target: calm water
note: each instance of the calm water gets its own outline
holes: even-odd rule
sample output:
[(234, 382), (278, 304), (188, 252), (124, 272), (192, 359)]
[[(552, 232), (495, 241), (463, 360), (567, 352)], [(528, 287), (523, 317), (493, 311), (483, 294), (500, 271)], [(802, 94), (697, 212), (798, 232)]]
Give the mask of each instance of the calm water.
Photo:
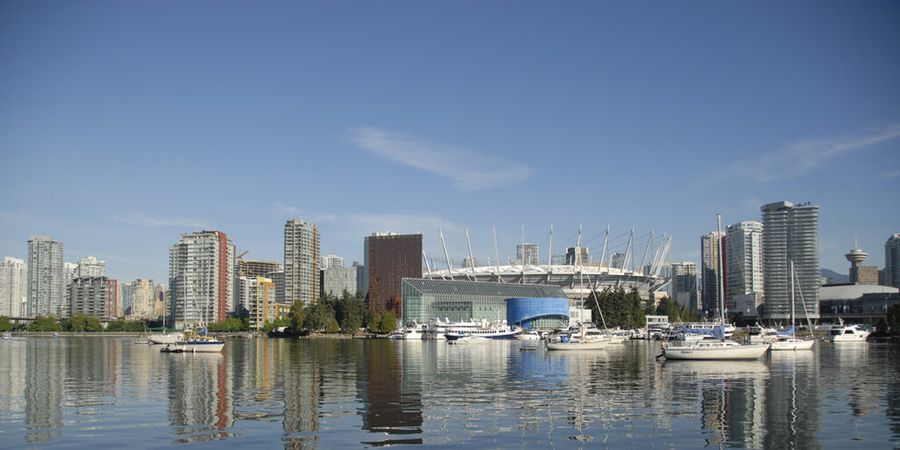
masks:
[(216, 447), (340, 448), (407, 444), (451, 448), (600, 448), (766, 447), (771, 448), (888, 448), (900, 446), (900, 346), (868, 344), (820, 345), (812, 352), (770, 354), (757, 363), (655, 362), (656, 344), (635, 341), (604, 351), (568, 353), (519, 351), (519, 342), (501, 341), (480, 345), (451, 347), (442, 342), (409, 342), (345, 340), (230, 339), (222, 355), (160, 354), (159, 348), (134, 343), (136, 338), (69, 337), (65, 338), (21, 338), (0, 344), (0, 447), (168, 447), (174, 445)]

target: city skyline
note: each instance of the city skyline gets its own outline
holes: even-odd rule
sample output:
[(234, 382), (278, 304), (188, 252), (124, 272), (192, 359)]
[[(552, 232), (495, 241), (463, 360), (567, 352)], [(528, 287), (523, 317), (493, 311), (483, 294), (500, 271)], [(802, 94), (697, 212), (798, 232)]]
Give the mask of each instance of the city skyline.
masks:
[[(0, 72), (0, 180), (0, 255), (26, 259), (29, 236), (47, 234), (64, 243), (67, 263), (92, 255), (107, 263), (107, 275), (121, 280), (166, 279), (169, 246), (183, 233), (222, 229), (250, 259), (282, 260), (282, 223), (295, 216), (319, 226), (322, 253), (362, 262), (364, 237), (374, 232), (422, 233), (425, 252), (442, 261), (438, 230), (442, 229), (455, 265), (468, 255), (463, 230), (468, 227), (476, 260), (493, 259), (492, 227), (496, 227), (502, 260), (512, 259), (524, 224), (526, 241), (538, 244), (545, 262), (549, 226), (554, 225), (554, 255), (575, 244), (575, 231), (583, 223), (586, 240), (612, 226), (612, 235), (669, 232), (673, 237), (670, 261), (700, 261), (698, 237), (715, 230), (715, 213), (722, 213), (724, 226), (760, 218), (759, 206), (788, 199), (820, 206), (820, 266), (843, 273), (856, 235), (870, 265), (884, 266), (884, 241), (900, 227), (891, 192), (900, 192), (900, 65), (895, 58), (900, 4), (819, 2), (814, 15), (802, 4), (659, 4), (650, 12), (637, 5), (519, 3), (514, 15), (499, 5), (470, 4), (468, 8), (413, 3), (304, 6), (271, 2), (268, 8), (198, 2), (190, 5), (74, 4), (47, 9), (41, 1), (0, 4), (0, 50), (11, 69)], [(90, 188), (96, 202), (75, 201), (68, 191)]]

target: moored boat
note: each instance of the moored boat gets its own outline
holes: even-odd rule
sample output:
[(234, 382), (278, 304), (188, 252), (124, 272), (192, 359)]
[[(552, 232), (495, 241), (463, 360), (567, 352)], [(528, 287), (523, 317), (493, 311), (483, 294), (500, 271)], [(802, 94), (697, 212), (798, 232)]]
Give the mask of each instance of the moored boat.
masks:
[(207, 335), (205, 327), (198, 336), (191, 332), (184, 332), (184, 339), (171, 344), (167, 344), (159, 351), (169, 353), (220, 353), (224, 347), (225, 341)]
[(683, 345), (676, 345), (664, 346), (662, 355), (668, 360), (755, 360), (761, 358), (770, 348), (770, 344), (742, 344), (728, 340), (705, 339), (701, 341)]
[(844, 324), (842, 319), (838, 318), (838, 324), (833, 325), (829, 332), (828, 338), (834, 343), (861, 342), (865, 342), (871, 332), (868, 328), (857, 324), (848, 325)]
[(148, 336), (148, 343), (160, 345), (165, 344), (173, 344), (183, 340), (185, 335), (182, 333), (162, 333), (160, 334), (155, 334)]
[(554, 334), (546, 341), (547, 349), (557, 351), (586, 350), (601, 350), (606, 348), (611, 342), (610, 336), (601, 332), (596, 328), (580, 325), (575, 329), (567, 329)]

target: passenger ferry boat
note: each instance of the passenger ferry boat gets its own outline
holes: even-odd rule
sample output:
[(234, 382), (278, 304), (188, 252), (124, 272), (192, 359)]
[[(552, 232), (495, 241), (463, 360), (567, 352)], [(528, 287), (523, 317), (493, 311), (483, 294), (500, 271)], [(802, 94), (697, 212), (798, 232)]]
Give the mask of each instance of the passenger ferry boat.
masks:
[(828, 339), (835, 343), (856, 342), (865, 342), (867, 338), (871, 333), (871, 330), (866, 327), (857, 324), (849, 325), (845, 325), (842, 320), (843, 319), (838, 318), (838, 324), (833, 325), (829, 332)]
[(449, 340), (454, 340), (466, 336), (476, 336), (491, 339), (512, 339), (520, 331), (509, 326), (505, 320), (491, 323), (483, 320), (479, 322), (474, 321), (462, 322), (441, 322), (440, 326), (444, 331), (445, 338)]

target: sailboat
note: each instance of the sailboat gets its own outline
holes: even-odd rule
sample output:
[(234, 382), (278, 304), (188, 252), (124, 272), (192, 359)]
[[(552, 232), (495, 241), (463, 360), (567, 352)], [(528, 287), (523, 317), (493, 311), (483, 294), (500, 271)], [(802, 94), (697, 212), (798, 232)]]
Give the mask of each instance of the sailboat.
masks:
[[(673, 345), (663, 345), (661, 354), (657, 357), (664, 357), (668, 360), (756, 360), (763, 356), (770, 348), (770, 344), (766, 343), (754, 344), (741, 344), (725, 338), (724, 301), (720, 289), (718, 297), (720, 308), (719, 324), (703, 340), (687, 341)], [(721, 277), (722, 269), (721, 252), (719, 252), (719, 272)], [(721, 226), (719, 214), (717, 217), (717, 229), (720, 233)]]
[[(771, 341), (771, 349), (774, 351), (799, 350), (811, 350), (815, 343), (815, 339), (801, 339), (796, 337), (796, 327), (794, 323), (795, 319), (795, 279), (794, 264), (791, 260), (791, 326), (786, 330), (777, 332), (775, 339)], [(805, 302), (803, 302), (804, 312), (806, 312)], [(810, 333), (812, 333), (812, 328), (810, 325)], [(802, 291), (801, 293), (801, 302), (802, 300)]]

